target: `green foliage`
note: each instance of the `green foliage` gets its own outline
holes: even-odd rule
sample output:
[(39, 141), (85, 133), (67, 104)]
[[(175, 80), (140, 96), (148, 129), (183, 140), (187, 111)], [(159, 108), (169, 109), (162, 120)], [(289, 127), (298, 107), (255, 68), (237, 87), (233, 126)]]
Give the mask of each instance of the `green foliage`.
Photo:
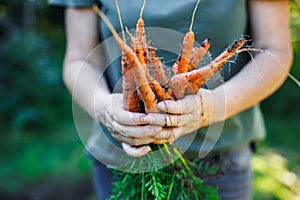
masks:
[[(125, 199), (132, 200), (136, 199), (141, 200), (151, 199), (158, 200), (171, 200), (195, 199), (218, 200), (219, 198), (218, 193), (216, 188), (205, 184), (205, 180), (218, 174), (218, 167), (209, 165), (208, 163), (204, 163), (197, 159), (192, 162), (185, 160), (181, 157), (166, 167), (148, 172), (134, 170), (138, 173), (132, 173), (114, 170), (114, 174), (115, 180), (113, 184), (113, 190), (109, 200), (114, 200)], [(166, 151), (173, 155), (177, 154), (175, 148), (171, 148)], [(138, 168), (138, 166), (142, 166), (146, 163), (141, 162), (137, 164), (133, 163), (134, 168)], [(192, 172), (200, 172), (196, 175)], [(168, 148), (165, 145), (163, 148)]]
[[(70, 98), (64, 87), (61, 77), (61, 63), (62, 59), (64, 42), (61, 28), (54, 24), (52, 30), (58, 33), (54, 36), (52, 31), (43, 30), (46, 23), (50, 27), (49, 21), (44, 18), (46, 20), (40, 20), (35, 24), (25, 24), (26, 16), (20, 16), (20, 12), (16, 12), (22, 9), (23, 4), (18, 1), (4, 1), (0, 6), (0, 21), (1, 33), (0, 58), (1, 65), (0, 82), (0, 92), (1, 96), (0, 101), (0, 114), (1, 128), (8, 132), (12, 131), (17, 132), (24, 130), (46, 130), (61, 118), (70, 114)], [(31, 9), (29, 4), (27, 10), (31, 11), (38, 16), (48, 16), (45, 7), (46, 3), (32, 1)], [(50, 43), (50, 39), (57, 40)]]
[(25, 128), (33, 127), (44, 128), (50, 120), (56, 121), (58, 114), (66, 110), (61, 103), (66, 102), (67, 98), (66, 93), (63, 89), (64, 87), (61, 81), (61, 76), (60, 69), (54, 67), (54, 63), (47, 54), (50, 47), (46, 40), (42, 37), (37, 35), (27, 35), (26, 40), (18, 35), (17, 34), (14, 38), (5, 43), (1, 44), (0, 51), (3, 52), (0, 59), (2, 63), (1, 65), (3, 70), (0, 76), (1, 85), (0, 92), (3, 96), (0, 103), (1, 121), (18, 130)]
[(0, 134), (1, 138), (0, 145), (0, 194), (5, 193), (16, 193), (35, 184), (48, 180), (63, 177), (67, 180), (76, 181), (91, 172), (91, 165), (84, 156), (82, 144), (76, 136), (76, 131), (72, 122), (71, 99), (62, 82), (62, 62), (64, 51), (63, 13), (61, 9), (55, 9), (47, 5), (46, 0), (29, 1), (9, 0), (0, 1), (0, 63), (1, 67), (0, 78)]
[(293, 47), (297, 55), (300, 51), (300, 34), (299, 36), (300, 28), (300, 1), (298, 0), (292, 0), (290, 3), (290, 18), (291, 24), (290, 29), (292, 37)]
[(253, 182), (256, 189), (254, 195), (255, 199), (262, 199), (269, 200), (276, 199), (280, 200), (293, 199), (299, 199), (300, 195), (300, 178), (295, 173), (288, 170), (287, 160), (279, 154), (271, 150), (267, 151), (267, 152), (257, 155), (253, 158), (252, 165), (255, 172), (254, 174), (254, 178)]
[(59, 129), (52, 129), (52, 134), (42, 134), (37, 137), (36, 134), (28, 132), (11, 135), (3, 136), (0, 142), (0, 164), (0, 197), (2, 193), (15, 193), (46, 181), (50, 181), (56, 179), (65, 181), (70, 183), (70, 184), (90, 175), (91, 171), (91, 162), (84, 156), (84, 152), (82, 144), (77, 138), (71, 122), (67, 123), (65, 122), (60, 124)]

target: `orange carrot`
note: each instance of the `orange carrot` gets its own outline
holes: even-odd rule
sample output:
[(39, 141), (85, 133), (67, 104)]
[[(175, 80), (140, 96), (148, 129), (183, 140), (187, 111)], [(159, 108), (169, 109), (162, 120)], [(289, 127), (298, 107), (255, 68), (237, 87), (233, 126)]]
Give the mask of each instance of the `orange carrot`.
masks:
[(176, 63), (173, 65), (172, 70), (174, 74), (174, 75), (187, 72), (189, 71), (189, 64), (188, 66), (189, 61), (192, 51), (194, 43), (194, 37), (195, 37), (193, 32), (192, 29), (194, 22), (195, 14), (200, 2), (200, 0), (197, 0), (197, 2), (192, 15), (190, 27), (183, 40), (183, 43), (180, 55), (179, 56)]
[(226, 62), (232, 57), (237, 54), (237, 50), (241, 48), (244, 44), (245, 43), (245, 39), (240, 39), (231, 45), (208, 65), (202, 68), (185, 73), (176, 75), (171, 78), (170, 81), (170, 87), (173, 93), (173, 97), (176, 99), (180, 99), (184, 97), (186, 89), (189, 85), (191, 86), (193, 94), (198, 92), (198, 91), (205, 83), (207, 81), (219, 70), (223, 67)]
[(150, 76), (149, 78), (148, 76), (148, 79), (150, 83), (151, 87), (159, 101), (166, 100), (173, 100), (172, 93), (172, 91), (168, 88), (163, 88), (154, 78)]
[(141, 44), (138, 39), (138, 38), (132, 36), (131, 39), (131, 44), (132, 48), (141, 64), (144, 68), (147, 74), (148, 77), (149, 71), (147, 65), (145, 62), (144, 56), (144, 52)]
[(132, 47), (136, 54), (141, 64), (144, 68), (146, 73), (147, 78), (152, 89), (159, 101), (164, 100), (168, 100), (172, 99), (170, 90), (165, 90), (159, 82), (150, 75), (149, 71), (144, 59), (142, 47), (138, 40), (136, 40), (138, 39), (133, 37), (132, 40)]
[(206, 54), (208, 50), (211, 45), (210, 42), (209, 44), (210, 39), (205, 39), (199, 47), (194, 47), (192, 51), (192, 54), (189, 60), (189, 71), (194, 70), (205, 55)]
[(134, 81), (134, 75), (132, 69), (128, 60), (126, 56), (123, 53), (121, 62), (123, 77), (123, 108), (126, 110), (133, 112), (138, 112), (142, 111), (142, 106), (139, 100), (136, 89), (136, 85)]
[(136, 25), (136, 37), (141, 44), (142, 46), (144, 60), (147, 65), (148, 63), (148, 48), (146, 38), (145, 30), (144, 25), (144, 21), (142, 17), (146, 2), (146, 0), (144, 0), (144, 1), (140, 14), (140, 16)]
[[(138, 97), (136, 89), (136, 85), (134, 81), (134, 74), (132, 73), (132, 69), (128, 60), (122, 51), (122, 57), (121, 62), (123, 78), (122, 87), (123, 85), (123, 108), (128, 111), (135, 112), (141, 112), (142, 110), (142, 105)], [(122, 32), (123, 40), (125, 43), (126, 39), (123, 24), (119, 7), (118, 0), (115, 0), (115, 2), (118, 13), (120, 25)]]
[[(208, 50), (211, 45), (209, 42), (210, 39), (205, 39), (199, 47), (194, 47), (192, 53), (192, 54), (189, 61), (189, 71), (190, 71), (194, 70), (205, 55), (206, 54)], [(195, 93), (192, 88), (190, 84), (186, 89), (186, 93), (189, 94), (193, 94)]]
[(186, 78), (186, 73), (182, 73), (174, 76), (170, 79), (170, 87), (172, 91), (172, 96), (175, 100), (183, 98), (185, 94), (185, 88), (189, 85), (188, 78), (187, 76)]
[(112, 33), (116, 41), (120, 48), (124, 53), (124, 54), (128, 59), (133, 71), (137, 88), (137, 91), (139, 96), (142, 100), (144, 104), (146, 113), (153, 112), (159, 112), (159, 109), (157, 107), (157, 103), (158, 103), (157, 99), (148, 82), (148, 81), (144, 67), (141, 64), (134, 51), (121, 39), (109, 20), (105, 15), (97, 6), (93, 6), (94, 11), (99, 15), (110, 30)]
[(183, 40), (183, 45), (179, 56), (172, 68), (174, 75), (186, 72), (190, 71), (189, 70), (189, 64), (188, 66), (190, 56), (191, 56), (192, 51), (194, 42), (194, 34), (190, 29), (186, 34)]
[(153, 112), (159, 112), (158, 108), (157, 107), (157, 99), (149, 84), (147, 77), (147, 73), (145, 69), (140, 63), (136, 55), (127, 45), (123, 43), (119, 43), (120, 48), (124, 50), (125, 54), (133, 68), (135, 80), (137, 86), (137, 90), (140, 97), (144, 103), (146, 113)]
[(144, 23), (142, 16), (143, 12), (146, 2), (146, 0), (144, 0), (144, 3), (140, 13), (140, 16), (137, 23), (136, 30), (136, 38), (132, 37), (132, 47), (136, 54), (140, 62), (144, 68), (145, 69), (147, 78), (152, 89), (159, 101), (167, 99), (172, 99), (170, 90), (165, 90), (162, 86), (158, 81), (158, 80), (152, 77), (149, 72), (148, 65), (148, 45), (147, 45), (145, 32)]
[(150, 68), (152, 72), (154, 77), (159, 83), (160, 84), (164, 87), (165, 87), (168, 82), (168, 78), (166, 76), (163, 65), (161, 61), (157, 55), (155, 50), (151, 43), (150, 42), (149, 50), (151, 58), (151, 61)]

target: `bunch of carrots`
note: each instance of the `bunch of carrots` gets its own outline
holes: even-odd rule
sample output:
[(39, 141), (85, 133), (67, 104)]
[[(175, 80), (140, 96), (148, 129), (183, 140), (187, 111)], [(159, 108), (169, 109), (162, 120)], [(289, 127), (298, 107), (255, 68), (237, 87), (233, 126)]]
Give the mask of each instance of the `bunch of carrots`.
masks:
[[(236, 41), (210, 63), (202, 68), (197, 69), (197, 66), (206, 53), (211, 45), (208, 38), (200, 46), (194, 47), (194, 32), (192, 31), (193, 19), (189, 29), (185, 35), (182, 45), (181, 52), (177, 60), (172, 67), (173, 77), (167, 77), (162, 62), (156, 53), (155, 48), (147, 43), (142, 12), (142, 10), (136, 26), (136, 32), (135, 36), (131, 35), (131, 47), (127, 45), (123, 31), (123, 39), (120, 38), (116, 31), (107, 18), (98, 7), (94, 7), (95, 11), (103, 20), (111, 31), (117, 43), (122, 51), (122, 59), (121, 61), (123, 77), (123, 106), (125, 110), (133, 112), (138, 112), (155, 113), (160, 112), (157, 107), (157, 102), (165, 100), (175, 100), (182, 99), (185, 95), (196, 94), (201, 87), (218, 71), (219, 71), (230, 58), (237, 54), (237, 51), (245, 44), (245, 39), (241, 39)], [(198, 1), (193, 14), (193, 18), (199, 2)], [(149, 72), (151, 71), (153, 75)]]
[[(157, 107), (158, 102), (166, 100), (176, 100), (181, 99), (187, 95), (196, 94), (203, 85), (231, 59), (246, 42), (244, 38), (237, 40), (207, 65), (201, 68), (196, 68), (207, 52), (211, 45), (209, 39), (205, 39), (200, 46), (194, 47), (195, 36), (192, 27), (194, 20), (194, 16), (200, 0), (198, 0), (193, 13), (190, 27), (184, 37), (180, 54), (172, 67), (173, 76), (168, 77), (162, 62), (156, 53), (156, 49), (146, 39), (144, 21), (142, 15), (146, 0), (144, 2), (139, 18), (137, 22), (135, 35), (129, 34), (131, 38), (131, 46), (127, 45), (123, 26), (119, 9), (118, 10), (123, 37), (121, 38), (103, 12), (96, 6), (93, 7), (95, 12), (99, 15), (109, 28), (113, 35), (122, 52), (122, 57), (121, 62), (123, 77), (123, 106), (125, 110), (132, 112), (159, 113), (160, 111)], [(179, 184), (175, 186), (180, 188), (175, 189), (174, 182), (183, 180), (176, 180), (173, 175), (168, 171), (155, 171), (150, 174), (148, 180), (156, 180), (157, 184), (164, 184), (157, 181), (163, 179), (156, 178), (163, 174), (169, 177), (173, 177), (170, 183), (168, 191), (154, 192), (160, 194), (167, 193), (168, 198), (160, 198), (163, 199), (171, 199), (171, 195), (172, 191), (184, 191), (184, 187), (188, 183), (192, 184), (193, 192), (192, 197), (199, 200), (201, 195), (199, 187), (203, 189), (203, 182), (199, 177), (195, 176), (186, 161), (181, 156), (175, 147), (173, 150), (180, 160), (180, 164), (173, 162), (174, 169), (179, 166), (183, 168), (179, 171), (184, 179), (184, 184)], [(131, 190), (132, 185), (126, 185), (126, 177), (130, 176), (126, 174), (123, 180), (118, 179), (120, 184), (116, 181), (116, 191), (115, 199), (119, 199), (126, 189)], [(136, 184), (145, 183), (146, 179), (145, 173), (141, 171), (141, 174), (132, 174), (131, 178), (135, 180), (136, 177), (143, 179)], [(141, 194), (134, 194), (144, 199), (148, 199), (144, 189), (150, 186), (147, 184), (143, 184)], [(213, 190), (207, 189), (207, 194), (212, 194)], [(118, 178), (122, 177), (122, 173), (118, 171)], [(166, 151), (169, 152), (167, 144), (164, 144)], [(119, 3), (115, 0), (117, 7)], [(151, 186), (148, 190), (153, 190)], [(156, 194), (155, 199), (159, 199)], [(149, 196), (154, 195), (150, 192)]]

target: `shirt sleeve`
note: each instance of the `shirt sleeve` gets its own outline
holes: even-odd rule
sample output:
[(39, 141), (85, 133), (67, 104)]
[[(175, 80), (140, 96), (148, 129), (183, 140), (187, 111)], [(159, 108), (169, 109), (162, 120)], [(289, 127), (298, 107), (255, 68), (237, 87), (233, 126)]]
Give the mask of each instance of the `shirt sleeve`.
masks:
[(70, 7), (79, 7), (90, 6), (94, 4), (95, 2), (96, 4), (96, 0), (48, 0), (48, 4), (57, 6)]

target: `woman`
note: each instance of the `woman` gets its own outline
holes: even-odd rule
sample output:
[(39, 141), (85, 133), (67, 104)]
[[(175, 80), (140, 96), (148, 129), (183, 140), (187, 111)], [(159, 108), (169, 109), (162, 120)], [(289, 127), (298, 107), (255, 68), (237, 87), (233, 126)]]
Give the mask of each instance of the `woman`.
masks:
[[(254, 42), (254, 48), (265, 50), (272, 54), (276, 59), (265, 53), (255, 53), (253, 62), (246, 56), (241, 56), (234, 66), (227, 65), (222, 72), (225, 82), (216, 83), (209, 89), (201, 89), (198, 94), (188, 96), (182, 100), (166, 102), (158, 105), (159, 109), (167, 112), (176, 124), (172, 123), (172, 131), (168, 128), (169, 124), (165, 124), (165, 114), (146, 115), (141, 113), (130, 113), (122, 109), (122, 96), (116, 86), (121, 74), (115, 70), (121, 68), (117, 62), (110, 64), (119, 66), (107, 68), (106, 62), (116, 50), (105, 45), (100, 47), (102, 53), (98, 55), (97, 60), (87, 56), (98, 44), (111, 36), (110, 32), (93, 11), (91, 6), (94, 2), (90, 0), (49, 0), (52, 4), (66, 6), (66, 18), (67, 44), (63, 75), (65, 83), (70, 90), (72, 96), (78, 104), (104, 127), (104, 136), (96, 133), (92, 136), (87, 147), (92, 156), (101, 162), (95, 161), (95, 180), (98, 197), (104, 199), (110, 193), (111, 185), (111, 172), (107, 170), (104, 164), (111, 164), (118, 165), (118, 153), (114, 152), (111, 141), (118, 146), (116, 140), (120, 142), (124, 151), (129, 155), (134, 157), (143, 156), (150, 151), (149, 143), (161, 143), (183, 138), (193, 131), (197, 132), (193, 141), (185, 154), (190, 157), (203, 156), (207, 153), (199, 154), (199, 149), (204, 146), (205, 133), (201, 128), (219, 123), (225, 120), (224, 126), (213, 147), (212, 152), (203, 159), (219, 164), (224, 174), (220, 179), (212, 179), (207, 183), (219, 186), (219, 192), (222, 199), (251, 199), (251, 171), (249, 164), (251, 157), (250, 145), (262, 139), (265, 133), (262, 116), (258, 104), (278, 89), (286, 78), (292, 62), (292, 54), (289, 31), (289, 4), (287, 0), (278, 0), (274, 1), (264, 0), (201, 0), (193, 29), (196, 33), (196, 40), (201, 42), (203, 37), (210, 37), (213, 42), (211, 52), (215, 56), (234, 40), (242, 35), (249, 34)], [(166, 28), (184, 33), (187, 29), (196, 1), (151, 0), (147, 2), (144, 14), (144, 20), (147, 26), (153, 26)], [(130, 28), (134, 28), (142, 4), (142, 0), (131, 2), (119, 1), (124, 24)], [(119, 27), (114, 1), (108, 0), (101, 0), (99, 4), (101, 8), (113, 23), (114, 27)], [(99, 85), (99, 76), (105, 72), (105, 76)], [(130, 145), (141, 146), (136, 148)], [(104, 139), (105, 135), (110, 139)]]

